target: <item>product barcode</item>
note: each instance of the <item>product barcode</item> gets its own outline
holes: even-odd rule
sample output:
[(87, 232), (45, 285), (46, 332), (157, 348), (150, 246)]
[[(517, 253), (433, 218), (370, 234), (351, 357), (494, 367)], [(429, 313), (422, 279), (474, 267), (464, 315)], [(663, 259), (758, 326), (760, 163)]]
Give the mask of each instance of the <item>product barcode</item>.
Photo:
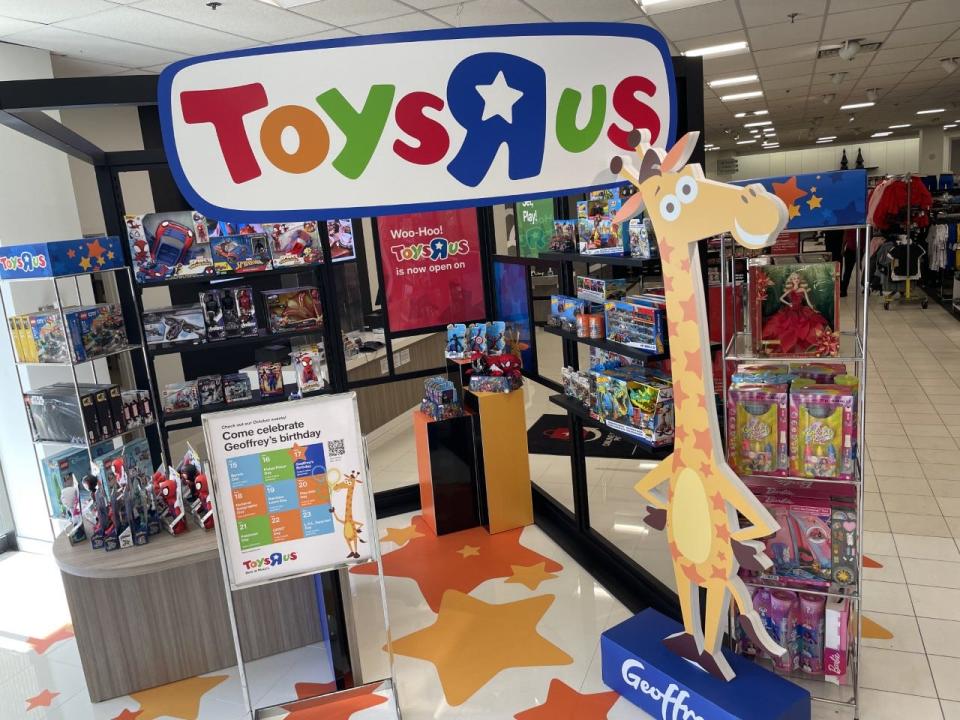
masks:
[(331, 458), (339, 457), (343, 456), (345, 452), (344, 447), (344, 441), (341, 439), (330, 440), (328, 447), (329, 453)]

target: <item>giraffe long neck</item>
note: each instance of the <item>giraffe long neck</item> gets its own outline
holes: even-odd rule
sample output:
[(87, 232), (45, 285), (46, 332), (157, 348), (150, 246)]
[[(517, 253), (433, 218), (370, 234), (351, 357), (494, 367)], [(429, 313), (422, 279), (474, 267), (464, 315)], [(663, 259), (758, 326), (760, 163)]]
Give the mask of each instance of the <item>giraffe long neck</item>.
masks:
[(344, 517), (345, 523), (352, 522), (352, 505), (353, 501), (354, 487), (350, 487), (347, 491), (346, 501), (345, 506), (344, 513)]

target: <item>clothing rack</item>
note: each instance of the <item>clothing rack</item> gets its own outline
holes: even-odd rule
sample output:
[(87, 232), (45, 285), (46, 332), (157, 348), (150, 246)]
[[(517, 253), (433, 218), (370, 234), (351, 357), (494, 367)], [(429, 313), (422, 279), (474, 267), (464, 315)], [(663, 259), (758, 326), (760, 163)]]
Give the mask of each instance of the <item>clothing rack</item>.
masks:
[[(906, 186), (906, 200), (904, 232), (905, 230), (907, 250), (905, 260), (908, 270), (911, 266), (911, 249), (914, 244), (912, 233), (914, 229), (912, 187), (913, 173), (897, 174), (888, 176), (887, 180), (894, 179), (902, 180)], [(914, 286), (911, 275), (907, 275), (903, 294), (899, 299), (891, 296), (883, 296), (884, 310), (889, 310), (895, 300), (900, 304), (908, 304), (915, 301), (919, 302), (922, 309), (927, 309), (929, 301), (925, 293), (913, 294)]]

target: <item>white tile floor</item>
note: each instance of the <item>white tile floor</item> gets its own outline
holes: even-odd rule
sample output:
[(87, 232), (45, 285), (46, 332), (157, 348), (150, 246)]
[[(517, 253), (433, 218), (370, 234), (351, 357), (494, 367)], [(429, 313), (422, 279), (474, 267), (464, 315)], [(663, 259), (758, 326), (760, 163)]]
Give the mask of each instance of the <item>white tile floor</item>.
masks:
[[(897, 307), (886, 313), (877, 305), (870, 315), (868, 385), (865, 551), (880, 566), (865, 570), (864, 614), (893, 636), (864, 640), (861, 717), (865, 720), (960, 720), (960, 463), (960, 323), (939, 308)], [(583, 692), (601, 692), (597, 638), (603, 629), (627, 617), (625, 609), (535, 527), (526, 529), (522, 543), (565, 565), (562, 574), (539, 588), (558, 597), (537, 629), (575, 658), (570, 666), (503, 672), (460, 707), (445, 704), (432, 664), (399, 656), (396, 665), (399, 695), (405, 718), (504, 718), (544, 700), (548, 680), (557, 677)], [(0, 588), (29, 587), (29, 592), (0, 592), (0, 718), (108, 720), (138, 705), (129, 697), (91, 706), (86, 694), (74, 640), (61, 641), (42, 657), (29, 652), (24, 637), (45, 635), (69, 621), (57, 572), (48, 557), (22, 554), (0, 557)], [(647, 533), (630, 489), (644, 467), (632, 460), (588, 459), (590, 511), (596, 528), (669, 585), (672, 576), (660, 533)], [(371, 468), (377, 490), (409, 484), (416, 481), (416, 461), (410, 426), (400, 422), (398, 429), (371, 444)], [(425, 606), (415, 584), (404, 578), (386, 579), (395, 637), (430, 625), (436, 616)], [(311, 658), (306, 655), (263, 665), (259, 698), (290, 696), (293, 680), (324, 680), (319, 658)], [(228, 678), (202, 697), (197, 720), (234, 720), (242, 716), (236, 669), (219, 672)], [(530, 459), (533, 481), (572, 509), (569, 458), (534, 454)], [(532, 595), (522, 587), (491, 579), (471, 593), (483, 601), (503, 603)], [(545, 413), (559, 413), (545, 388), (529, 383), (525, 389), (529, 425)], [(372, 578), (354, 578), (358, 609), (376, 618), (378, 602)], [(386, 666), (381, 636), (372, 623), (363, 644), (373, 674)], [(25, 699), (49, 687), (60, 693), (49, 706), (26, 711)], [(629, 720), (645, 716), (621, 700), (608, 715), (614, 720)], [(540, 338), (541, 358), (560, 355), (553, 335)], [(850, 713), (817, 704), (815, 718), (850, 717)], [(385, 718), (383, 706), (355, 713), (355, 720)], [(380, 525), (399, 528), (407, 520), (393, 517)]]

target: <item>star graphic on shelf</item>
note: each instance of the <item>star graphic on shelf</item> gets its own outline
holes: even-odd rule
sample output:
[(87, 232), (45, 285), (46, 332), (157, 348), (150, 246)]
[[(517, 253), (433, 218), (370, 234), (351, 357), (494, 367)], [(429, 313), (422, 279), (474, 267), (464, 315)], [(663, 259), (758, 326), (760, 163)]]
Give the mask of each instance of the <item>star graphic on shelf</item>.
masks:
[(821, 207), (822, 200), (823, 199), (815, 195), (813, 195), (806, 201), (809, 209), (816, 209)]
[(424, 534), (419, 532), (412, 524), (403, 528), (387, 528), (386, 533), (381, 539), (380, 537), (381, 542), (391, 542), (399, 546), (401, 546), (414, 539), (424, 537)]
[(72, 248), (71, 248), (67, 250), (67, 257), (73, 259), (76, 255), (76, 250)]
[[(432, 611), (437, 612), (444, 592), (451, 589), (469, 593), (486, 580), (509, 577), (514, 574), (511, 565), (530, 566), (544, 561), (547, 572), (559, 572), (564, 568), (558, 563), (520, 544), (522, 528), (490, 535), (485, 528), (480, 527), (440, 536), (434, 536), (422, 516), (412, 517), (412, 524), (423, 537), (414, 538), (402, 547), (383, 554), (383, 571), (386, 576), (410, 578), (415, 581)], [(369, 563), (351, 568), (352, 573), (364, 575), (377, 575), (377, 564)], [(459, 552), (466, 545), (479, 548), (480, 555), (466, 563)]]
[(303, 447), (296, 443), (292, 447), (287, 450), (291, 458), (292, 462), (300, 461), (305, 459), (306, 455), (306, 448)]
[(80, 267), (85, 271), (89, 271), (91, 267), (91, 263), (89, 257), (83, 257), (79, 262)]
[(52, 691), (45, 689), (37, 695), (26, 699), (27, 706), (26, 711), (29, 711), (39, 707), (49, 707), (54, 699), (61, 693)]
[(789, 178), (787, 182), (783, 183), (773, 182), (772, 186), (774, 194), (783, 201), (786, 206), (790, 207), (796, 201), (807, 195), (807, 192), (798, 187), (796, 175)]
[(100, 243), (100, 239), (98, 238), (91, 243), (87, 243), (88, 253), (90, 257), (95, 257), (99, 258), (106, 252), (106, 248), (103, 247)]
[(573, 658), (538, 633), (536, 627), (554, 601), (554, 595), (544, 595), (504, 604), (490, 604), (455, 590), (449, 590), (443, 596), (436, 621), (431, 625), (393, 642), (393, 651), (398, 654), (429, 661), (435, 665), (447, 703), (453, 706), (461, 705), (503, 670), (515, 667), (534, 667), (572, 664)]
[(481, 120), (485, 121), (494, 116), (500, 116), (508, 123), (512, 123), (512, 112), (513, 106), (524, 93), (509, 86), (502, 71), (500, 71), (492, 83), (488, 85), (479, 85), (475, 86), (478, 93), (484, 100), (484, 108)]
[(132, 710), (124, 708), (120, 713), (112, 718), (112, 720), (134, 720), (142, 714), (143, 710)]
[(480, 548), (475, 546), (467, 545), (456, 551), (464, 558), (479, 556), (480, 554)]
[(282, 706), (284, 710), (288, 710), (289, 714), (283, 720), (350, 720), (355, 713), (387, 702), (389, 698), (374, 693), (382, 687), (382, 683), (375, 683), (359, 687), (316, 698)]
[(606, 720), (608, 714), (620, 697), (618, 693), (610, 691), (591, 694), (582, 694), (558, 679), (553, 679), (550, 683), (546, 700), (543, 704), (520, 712), (514, 715), (515, 720)]
[(555, 573), (546, 572), (544, 561), (535, 565), (529, 566), (524, 566), (512, 565), (513, 575), (504, 581), (508, 584), (522, 584), (530, 590), (535, 592), (541, 583), (547, 580), (554, 579), (559, 576)]
[(107, 253), (107, 257), (109, 260), (113, 260), (115, 257), (115, 253), (112, 251), (108, 251)]
[(801, 214), (799, 207), (795, 205), (788, 205), (788, 220), (797, 217)]
[(198, 720), (200, 701), (205, 694), (229, 678), (226, 674), (194, 677), (130, 694), (131, 698), (139, 704), (142, 715), (138, 720), (155, 720), (166, 717), (182, 718), (184, 720)]
[(62, 626), (50, 634), (42, 638), (28, 637), (26, 643), (31, 646), (37, 654), (44, 654), (51, 646), (60, 641), (70, 638), (74, 636), (73, 626), (70, 623)]

